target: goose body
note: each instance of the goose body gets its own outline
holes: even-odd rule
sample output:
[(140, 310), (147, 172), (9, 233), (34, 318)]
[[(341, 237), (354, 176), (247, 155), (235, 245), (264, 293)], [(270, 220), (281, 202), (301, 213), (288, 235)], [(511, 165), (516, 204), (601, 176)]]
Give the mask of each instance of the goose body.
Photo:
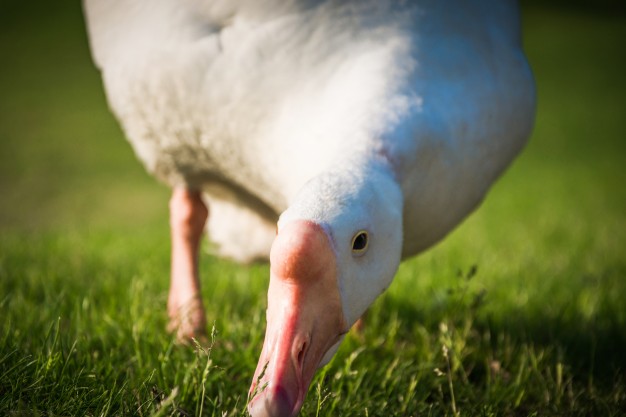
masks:
[[(242, 261), (270, 258), (271, 268), (266, 339), (259, 367), (268, 364), (267, 392), (251, 403), (253, 415), (292, 415), (298, 411), (315, 368), (330, 357), (343, 333), (390, 283), (401, 259), (419, 253), (441, 239), (478, 205), (490, 186), (523, 147), (534, 119), (534, 89), (532, 76), (521, 47), (518, 11), (514, 2), (501, 0), (460, 1), (202, 0), (172, 1), (84, 0), (94, 61), (101, 70), (109, 103), (145, 169), (174, 188), (201, 194), (201, 203), (209, 206), (207, 229), (220, 254)], [(304, 362), (289, 370), (280, 363), (289, 362), (301, 328), (321, 327), (309, 322), (322, 311), (337, 313), (325, 319), (325, 341), (318, 346), (307, 345)], [(316, 296), (296, 298), (286, 281)], [(325, 278), (309, 278), (312, 269)]]

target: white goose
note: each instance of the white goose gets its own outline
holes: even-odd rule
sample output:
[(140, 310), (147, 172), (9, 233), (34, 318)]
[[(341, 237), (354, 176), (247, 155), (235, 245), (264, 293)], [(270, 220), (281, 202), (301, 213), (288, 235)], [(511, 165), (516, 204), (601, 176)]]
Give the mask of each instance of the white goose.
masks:
[(250, 402), (252, 416), (291, 416), (298, 413), (315, 370), (331, 358), (345, 332), (389, 285), (402, 258), (416, 254), (437, 242), (477, 206), (492, 183), (523, 147), (534, 119), (534, 84), (521, 46), (518, 10), (513, 1), (289, 0), (84, 0), (94, 60), (102, 72), (109, 103), (141, 161), (150, 172), (171, 186), (172, 277), (168, 307), (173, 326), (181, 337), (204, 333), (205, 317), (199, 294), (197, 251), (210, 207), (207, 230), (219, 247), (219, 254), (243, 261), (269, 257), (271, 265), (266, 336), (251, 392), (265, 367), (261, 383), (266, 388)]

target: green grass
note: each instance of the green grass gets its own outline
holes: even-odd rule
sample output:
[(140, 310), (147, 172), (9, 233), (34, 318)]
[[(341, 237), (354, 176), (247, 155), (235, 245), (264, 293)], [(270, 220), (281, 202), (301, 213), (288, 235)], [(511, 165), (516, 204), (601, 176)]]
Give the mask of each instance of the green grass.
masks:
[[(537, 126), (529, 146), (493, 190), (481, 208), (436, 248), (403, 264), (390, 290), (371, 307), (363, 334), (349, 334), (335, 359), (313, 380), (302, 416), (465, 416), (624, 415), (626, 408), (626, 193), (626, 90), (623, 78), (626, 68), (626, 16), (587, 8), (548, 8), (539, 4), (525, 9), (526, 46), (536, 73), (539, 92)], [(97, 73), (90, 62), (78, 3), (42, 3), (36, 15), (31, 4), (4, 2), (0, 12), (0, 415), (176, 415), (245, 416), (246, 395), (263, 339), (267, 266), (242, 267), (204, 255), (202, 260), (203, 294), (214, 332), (211, 348), (180, 346), (165, 331), (169, 260), (167, 190), (144, 173), (107, 109)]]

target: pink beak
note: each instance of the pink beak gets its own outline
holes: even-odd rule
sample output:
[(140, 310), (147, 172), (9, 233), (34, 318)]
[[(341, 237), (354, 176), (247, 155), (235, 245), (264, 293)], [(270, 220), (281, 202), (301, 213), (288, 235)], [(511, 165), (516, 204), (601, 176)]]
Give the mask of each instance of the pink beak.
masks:
[(337, 343), (348, 328), (344, 318), (340, 294), (338, 290), (336, 257), (329, 237), (322, 227), (312, 222), (300, 220), (285, 225), (278, 234), (272, 246), (270, 257), (271, 271), (268, 295), (267, 326), (264, 344), (250, 391), (251, 402), (248, 409), (253, 417), (294, 417), (302, 406), (304, 398), (314, 374), (326, 352)]

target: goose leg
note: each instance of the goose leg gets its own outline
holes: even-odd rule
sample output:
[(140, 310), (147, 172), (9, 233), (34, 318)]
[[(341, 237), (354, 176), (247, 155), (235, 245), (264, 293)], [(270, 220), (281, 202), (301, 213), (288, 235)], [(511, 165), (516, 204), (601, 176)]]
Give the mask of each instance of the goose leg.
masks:
[(200, 192), (178, 187), (173, 192), (170, 202), (171, 251), (171, 281), (168, 299), (168, 312), (170, 320), (168, 330), (176, 333), (178, 340), (187, 341), (192, 337), (202, 339), (207, 334), (205, 313), (201, 297), (198, 262), (200, 242), (208, 215), (208, 209), (202, 200)]

